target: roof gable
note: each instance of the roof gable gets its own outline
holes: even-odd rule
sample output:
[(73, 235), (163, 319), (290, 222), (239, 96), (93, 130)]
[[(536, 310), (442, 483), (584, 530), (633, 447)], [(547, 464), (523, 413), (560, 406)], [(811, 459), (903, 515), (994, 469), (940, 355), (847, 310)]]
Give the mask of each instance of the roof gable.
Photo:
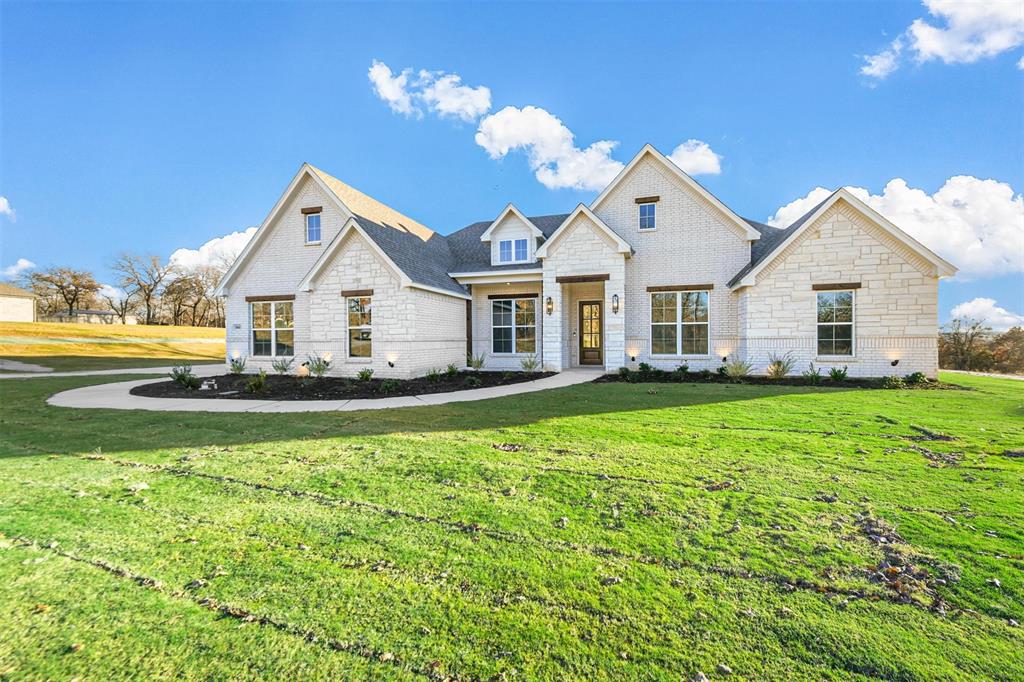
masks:
[(645, 159), (650, 158), (654, 159), (667, 169), (671, 175), (717, 210), (734, 227), (748, 240), (760, 240), (760, 233), (718, 199), (706, 189), (650, 144), (646, 144), (600, 194), (591, 202), (590, 207), (593, 211), (597, 211), (608, 198), (629, 176), (633, 169)]
[(577, 216), (583, 215), (589, 219), (613, 244), (618, 252), (628, 257), (632, 252), (632, 247), (606, 224), (588, 207), (581, 203), (566, 217), (558, 228), (537, 250), (536, 255), (538, 259), (546, 258), (553, 247), (569, 228)]
[(544, 234), (517, 208), (510, 202), (484, 232), (480, 237), (480, 241), (489, 242), (492, 234), (502, 223), (509, 214), (513, 215), (523, 222), (530, 230), (532, 234), (535, 238), (543, 238)]

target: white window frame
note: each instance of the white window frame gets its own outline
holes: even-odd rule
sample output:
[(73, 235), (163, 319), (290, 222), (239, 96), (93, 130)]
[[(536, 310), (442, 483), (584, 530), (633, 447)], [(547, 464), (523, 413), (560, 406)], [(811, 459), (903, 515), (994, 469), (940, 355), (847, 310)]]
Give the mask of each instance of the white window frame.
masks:
[[(345, 312), (346, 332), (345, 336), (346, 356), (347, 360), (355, 362), (372, 360), (374, 347), (373, 338), (373, 296), (352, 296), (345, 298)], [(350, 301), (368, 299), (369, 305), (370, 324), (352, 325), (350, 322)], [(352, 355), (351, 334), (352, 330), (368, 330), (370, 333), (370, 352), (368, 356), (358, 356)]]
[[(848, 360), (856, 357), (857, 348), (856, 337), (856, 299), (856, 289), (831, 289), (823, 291), (814, 291), (815, 295), (813, 298), (815, 327), (815, 358), (830, 360)], [(851, 321), (848, 323), (818, 322), (818, 296), (824, 294), (838, 294), (848, 292), (851, 296)], [(819, 330), (822, 325), (836, 326), (841, 325), (849, 325), (851, 329), (851, 352), (847, 354), (822, 354), (818, 353)]]
[[(513, 240), (509, 239), (504, 240), (500, 240), (498, 244), (498, 259), (499, 263), (510, 263), (514, 262), (514, 247)], [(503, 247), (507, 244), (508, 246), (508, 259), (504, 258)]]
[[(657, 228), (657, 202), (645, 202), (637, 205), (638, 207), (638, 231), (645, 232), (655, 231)], [(650, 227), (643, 227), (644, 220), (643, 207), (648, 206), (652, 207), (652, 213), (649, 218), (654, 225)]]
[[(513, 239), (503, 239), (498, 241), (498, 262), (501, 264), (510, 264), (530, 262), (530, 251), (529, 238), (515, 238)], [(518, 244), (523, 244), (523, 252), (524, 254), (522, 258), (517, 257)], [(503, 258), (503, 246), (508, 244), (508, 259)]]
[[(648, 305), (650, 351), (651, 357), (668, 358), (710, 358), (713, 344), (712, 333), (712, 291), (707, 289), (693, 290), (649, 292), (649, 307)], [(707, 322), (684, 322), (682, 316), (682, 294), (703, 293), (707, 295)], [(696, 354), (682, 353), (683, 336), (682, 331), (684, 326), (695, 326), (707, 324), (707, 347), (706, 352)], [(676, 308), (676, 321), (672, 323), (653, 323), (653, 299), (655, 295), (664, 295), (671, 294), (675, 296)], [(655, 353), (653, 347), (654, 334), (653, 329), (655, 325), (664, 326), (676, 326), (676, 348), (674, 353)]]
[[(255, 300), (249, 302), (249, 353), (251, 357), (260, 358), (294, 357), (295, 345), (295, 333), (294, 300), (283, 301)], [(286, 304), (292, 306), (292, 327), (282, 327), (279, 331), (292, 331), (292, 341), (291, 345), (293, 351), (291, 355), (277, 355), (277, 337), (278, 329), (276, 324), (277, 318), (276, 309), (279, 304)], [(270, 327), (254, 328), (254, 321), (253, 306), (258, 304), (270, 304)], [(256, 355), (255, 350), (255, 342), (254, 335), (255, 331), (270, 331), (270, 337), (271, 353)]]
[[(304, 215), (304, 231), (305, 243), (308, 245), (316, 245), (322, 243), (322, 226), (321, 213), (318, 212), (314, 213), (309, 213)], [(317, 229), (319, 238), (310, 241), (310, 220), (315, 216), (317, 220)]]
[[(490, 351), (492, 355), (504, 356), (537, 354), (539, 311), (539, 297), (519, 297), (513, 298), (490, 299), (490, 315), (491, 343)], [(531, 301), (534, 305), (534, 325), (516, 325), (516, 309), (518, 301)], [(534, 333), (534, 351), (520, 352), (517, 347), (517, 329), (533, 327)], [(494, 305), (502, 302), (511, 302), (511, 325), (494, 325)], [(494, 345), (495, 339), (494, 330), (499, 328), (504, 329), (511, 329), (511, 351), (494, 351)]]

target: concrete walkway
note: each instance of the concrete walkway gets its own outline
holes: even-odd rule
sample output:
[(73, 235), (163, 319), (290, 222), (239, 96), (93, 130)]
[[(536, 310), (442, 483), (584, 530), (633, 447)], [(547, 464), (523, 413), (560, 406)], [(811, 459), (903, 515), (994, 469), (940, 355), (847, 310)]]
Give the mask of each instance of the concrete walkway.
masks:
[[(518, 384), (427, 395), (371, 399), (288, 401), (229, 399), (154, 398), (131, 395), (130, 391), (133, 387), (165, 379), (150, 379), (102, 384), (74, 389), (55, 394), (47, 400), (48, 404), (61, 407), (164, 411), (213, 412), (268, 412), (277, 413), (369, 410), (444, 404), (488, 399), (521, 394), (590, 382), (600, 376), (600, 370), (571, 369), (552, 376)], [(222, 373), (222, 367), (218, 364), (217, 371), (205, 375)]]
[[(47, 369), (45, 373), (41, 372), (28, 372), (22, 373), (0, 374), (0, 379), (19, 379), (45, 377), (103, 376), (112, 375), (155, 374), (167, 375), (173, 370), (171, 366), (158, 367), (126, 368), (119, 369), (70, 371), (58, 372)], [(202, 377), (219, 375), (225, 373), (225, 367), (223, 363), (201, 364), (193, 365), (193, 374)]]
[(41, 365), (23, 362), (11, 359), (6, 359), (0, 358), (0, 371), (7, 371), (23, 373), (48, 373), (53, 371), (52, 368), (46, 367)]

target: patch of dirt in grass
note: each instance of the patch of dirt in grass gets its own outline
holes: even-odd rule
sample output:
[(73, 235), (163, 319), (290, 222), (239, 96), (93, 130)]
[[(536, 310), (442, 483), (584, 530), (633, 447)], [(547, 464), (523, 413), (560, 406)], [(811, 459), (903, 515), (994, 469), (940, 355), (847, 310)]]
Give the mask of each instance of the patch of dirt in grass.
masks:
[(916, 452), (922, 454), (928, 461), (928, 466), (935, 468), (954, 467), (960, 466), (963, 460), (964, 456), (962, 452), (950, 452), (948, 453), (935, 451), (920, 445), (911, 445), (911, 446), (899, 448), (887, 448), (882, 452), (889, 454), (906, 451)]
[(947, 441), (945, 442), (956, 440), (951, 436), (934, 432), (922, 427), (914, 425), (910, 425), (909, 428), (917, 432), (920, 435), (912, 436), (906, 436), (907, 440), (920, 441)]

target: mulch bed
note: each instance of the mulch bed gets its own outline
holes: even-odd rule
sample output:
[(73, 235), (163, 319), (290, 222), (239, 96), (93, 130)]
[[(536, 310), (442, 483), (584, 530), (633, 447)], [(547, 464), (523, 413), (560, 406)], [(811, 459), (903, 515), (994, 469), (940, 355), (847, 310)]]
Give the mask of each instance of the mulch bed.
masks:
[(248, 392), (247, 387), (253, 374), (229, 374), (205, 378), (204, 382), (215, 381), (216, 390), (187, 390), (172, 380), (133, 387), (129, 393), (138, 396), (160, 398), (263, 400), (327, 400), (381, 398), (441, 393), (515, 384), (552, 376), (551, 372), (484, 372), (460, 372), (453, 375), (443, 374), (434, 380), (423, 377), (410, 380), (384, 379), (359, 380), (351, 378), (329, 377), (318, 379), (309, 377), (301, 379), (295, 376), (267, 375), (264, 387), (260, 392)]
[[(800, 376), (791, 376), (780, 379), (774, 379), (763, 376), (752, 376), (736, 379), (713, 372), (709, 374), (703, 374), (699, 372), (675, 372), (654, 370), (650, 372), (631, 371), (627, 374), (607, 374), (595, 379), (595, 383), (702, 383), (816, 387), (879, 389), (890, 389), (883, 378), (848, 378), (837, 382), (824, 374), (819, 382), (814, 383)], [(907, 382), (899, 389), (926, 390), (971, 390), (967, 387), (929, 380), (914, 384)]]

